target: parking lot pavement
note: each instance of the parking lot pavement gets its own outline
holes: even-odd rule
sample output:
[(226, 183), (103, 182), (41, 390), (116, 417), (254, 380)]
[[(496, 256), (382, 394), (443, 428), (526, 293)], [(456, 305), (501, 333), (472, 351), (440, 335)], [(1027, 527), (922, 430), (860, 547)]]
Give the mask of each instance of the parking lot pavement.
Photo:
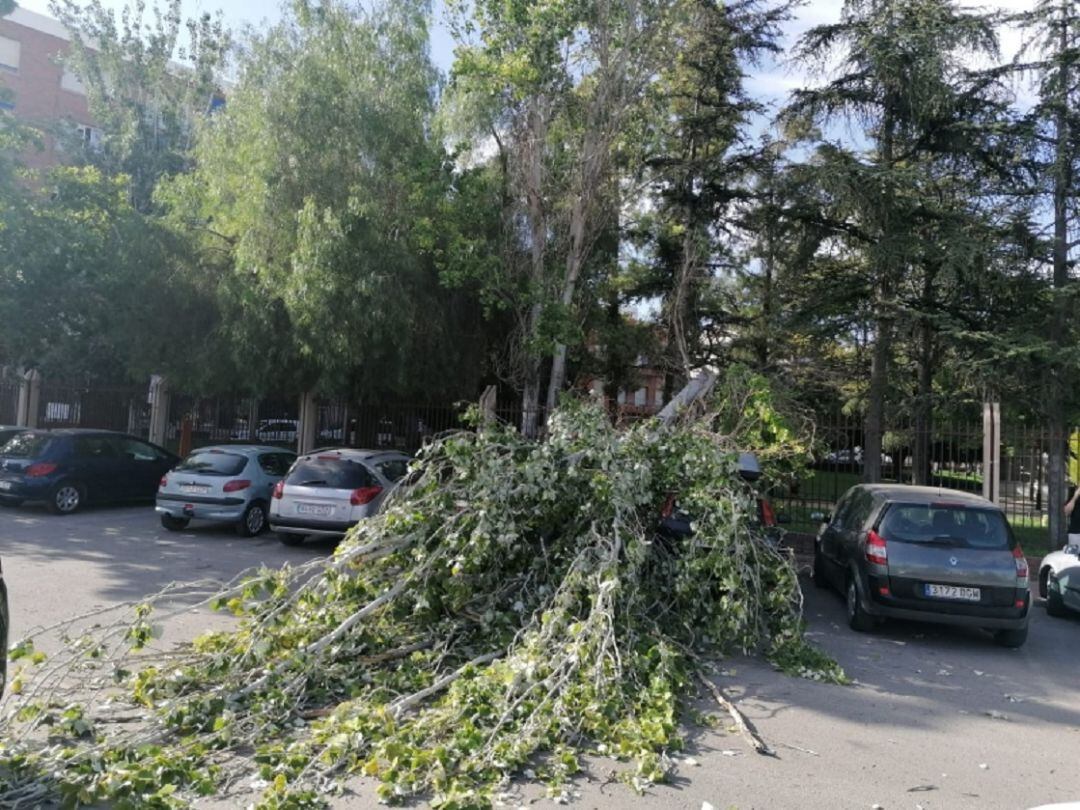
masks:
[[(718, 808), (925, 808), (1022, 808), (1080, 798), (1080, 619), (1049, 619), (1040, 603), (1035, 607), (1028, 644), (1018, 650), (1002, 649), (978, 631), (895, 622), (867, 635), (848, 630), (840, 596), (806, 585), (806, 615), (811, 640), (836, 657), (856, 683), (846, 688), (786, 677), (757, 660), (738, 658), (721, 663), (728, 674), (718, 679), (779, 755), (774, 759), (751, 754), (739, 736), (705, 729), (688, 729), (688, 754), (697, 764), (681, 763), (671, 785), (658, 786), (639, 798), (623, 785), (606, 783), (616, 763), (597, 759), (573, 788), (582, 794), (574, 803), (582, 808), (701, 808), (706, 801)], [(269, 535), (244, 540), (225, 527), (197, 527), (175, 534), (162, 529), (151, 506), (94, 509), (61, 519), (33, 507), (0, 510), (0, 550), (12, 606), (13, 638), (32, 625), (48, 624), (102, 605), (137, 599), (170, 583), (210, 577), (224, 581), (252, 566), (302, 562), (331, 552), (334, 544), (320, 540), (289, 549)], [(191, 637), (216, 620), (203, 611), (181, 617), (166, 628), (165, 642)], [(356, 784), (357, 794), (335, 803), (343, 807), (373, 807), (371, 784)], [(541, 796), (527, 788), (522, 803)]]
[[(152, 505), (90, 508), (70, 516), (55, 516), (36, 506), (0, 507), (0, 556), (9, 593), (13, 642), (32, 627), (47, 626), (69, 617), (120, 602), (132, 601), (160, 590), (170, 583), (209, 579), (226, 582), (244, 570), (261, 565), (300, 564), (316, 556), (332, 553), (332, 541), (311, 541), (299, 547), (286, 547), (270, 534), (243, 539), (227, 526), (197, 525), (179, 533), (163, 529)], [(188, 639), (206, 629), (209, 621), (225, 621), (206, 611), (181, 616), (167, 623), (165, 641)]]
[(593, 763), (594, 782), (581, 784), (581, 806), (604, 809), (657, 807), (699, 810), (705, 801), (717, 808), (865, 808), (1008, 810), (1080, 799), (1080, 772), (1075, 755), (1080, 751), (1080, 620), (1048, 618), (1040, 602), (1034, 609), (1028, 644), (1017, 650), (1001, 648), (982, 632), (894, 621), (867, 635), (849, 630), (841, 597), (804, 584), (809, 638), (840, 661), (855, 684), (844, 688), (787, 677), (756, 660), (738, 659), (723, 663), (730, 676), (717, 678), (779, 756), (775, 759), (751, 753), (740, 737), (720, 732), (690, 730), (688, 754), (699, 764), (680, 766), (672, 785), (656, 787), (640, 799), (618, 785), (599, 786), (608, 763)]

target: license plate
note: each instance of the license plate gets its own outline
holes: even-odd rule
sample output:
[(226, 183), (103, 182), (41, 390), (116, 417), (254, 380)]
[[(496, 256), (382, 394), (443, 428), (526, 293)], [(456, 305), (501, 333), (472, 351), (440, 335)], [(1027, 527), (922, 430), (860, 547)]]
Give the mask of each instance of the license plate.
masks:
[(323, 505), (299, 503), (296, 508), (297, 514), (309, 515), (323, 517), (329, 517), (333, 512), (333, 507), (328, 505)]
[(210, 487), (205, 485), (199, 485), (189, 484), (189, 485), (180, 485), (180, 491), (185, 494), (206, 494), (210, 492)]
[(969, 601), (980, 601), (981, 597), (981, 592), (979, 588), (931, 584), (927, 584), (925, 592), (928, 597)]
[(0, 481), (0, 490), (6, 491), (11, 489), (12, 485), (11, 481)]

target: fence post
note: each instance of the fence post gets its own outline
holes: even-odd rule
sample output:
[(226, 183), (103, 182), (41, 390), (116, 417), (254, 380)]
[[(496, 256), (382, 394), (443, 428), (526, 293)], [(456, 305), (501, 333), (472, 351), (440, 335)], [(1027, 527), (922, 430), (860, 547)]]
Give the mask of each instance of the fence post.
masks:
[(314, 391), (309, 391), (301, 395), (299, 410), (299, 421), (297, 433), (297, 453), (303, 454), (311, 451), (315, 447), (317, 431), (317, 413), (316, 396)]
[(496, 420), (497, 396), (497, 390), (495, 385), (488, 385), (480, 397), (479, 404), (482, 418), (485, 423), (494, 423)]
[(246, 439), (252, 442), (257, 442), (258, 438), (257, 433), (258, 429), (259, 411), (259, 397), (252, 396), (249, 403), (249, 408), (247, 418), (248, 429)]
[(1000, 403), (996, 402), (985, 402), (983, 410), (983, 457), (982, 493), (984, 497), (995, 503), (999, 503), (1000, 493), (1000, 476), (1001, 426)]
[(163, 446), (166, 442), (170, 399), (166, 377), (159, 375), (151, 375), (148, 399), (148, 403), (151, 407), (148, 438), (151, 443)]
[(36, 428), (38, 424), (38, 418), (40, 402), (41, 374), (37, 369), (29, 369), (20, 376), (20, 380), (16, 410), (16, 426), (21, 427)]

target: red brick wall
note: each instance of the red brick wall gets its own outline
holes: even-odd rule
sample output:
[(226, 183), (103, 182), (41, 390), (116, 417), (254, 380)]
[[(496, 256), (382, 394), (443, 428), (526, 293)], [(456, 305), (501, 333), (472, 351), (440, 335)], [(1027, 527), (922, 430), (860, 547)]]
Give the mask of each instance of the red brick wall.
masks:
[[(17, 73), (0, 68), (0, 84), (13, 90), (15, 107), (13, 115), (45, 131), (66, 118), (82, 124), (91, 124), (85, 96), (61, 88), (62, 68), (55, 60), (58, 55), (66, 53), (70, 45), (63, 39), (4, 18), (0, 18), (0, 36), (19, 41), (21, 46), (19, 69)], [(25, 163), (32, 168), (48, 167), (59, 162), (51, 140), (47, 136), (45, 151), (34, 151), (24, 156)]]

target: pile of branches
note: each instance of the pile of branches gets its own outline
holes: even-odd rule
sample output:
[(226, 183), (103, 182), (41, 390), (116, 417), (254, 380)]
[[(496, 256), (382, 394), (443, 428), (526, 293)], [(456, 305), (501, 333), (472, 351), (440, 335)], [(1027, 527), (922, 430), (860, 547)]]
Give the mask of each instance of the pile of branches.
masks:
[[(566, 406), (551, 418), (544, 442), (527, 441), (509, 427), (488, 425), (442, 437), (427, 447), (379, 517), (358, 526), (328, 561), (256, 572), (205, 598), (208, 604), (242, 617), (233, 630), (206, 634), (191, 645), (155, 652), (153, 619), (179, 595), (174, 589), (135, 607), (133, 616), (74, 634), (75, 623), (51, 631), (68, 634), (64, 654), (42, 661), (28, 640), (15, 649), (30, 665), (16, 678), (0, 749), (0, 806), (31, 806), (50, 799), (75, 804), (109, 800), (124, 806), (185, 807), (192, 796), (259, 787), (262, 807), (318, 807), (349, 773), (374, 777), (386, 801), (422, 794), (444, 808), (487, 806), (512, 778), (525, 773), (557, 786), (578, 771), (583, 754), (600, 752), (636, 764), (627, 777), (638, 787), (663, 778), (680, 740), (680, 719), (708, 658), (736, 651), (760, 651), (787, 669), (830, 679), (843, 678), (837, 667), (802, 642), (800, 592), (793, 566), (755, 526), (755, 495), (737, 473), (738, 452), (772, 417), (745, 392), (725, 388), (703, 409), (670, 425), (659, 419), (616, 430), (602, 409), (585, 403)], [(657, 535), (659, 509), (672, 494), (693, 518), (693, 535), (679, 540)], [(178, 587), (189, 596), (202, 586)]]

